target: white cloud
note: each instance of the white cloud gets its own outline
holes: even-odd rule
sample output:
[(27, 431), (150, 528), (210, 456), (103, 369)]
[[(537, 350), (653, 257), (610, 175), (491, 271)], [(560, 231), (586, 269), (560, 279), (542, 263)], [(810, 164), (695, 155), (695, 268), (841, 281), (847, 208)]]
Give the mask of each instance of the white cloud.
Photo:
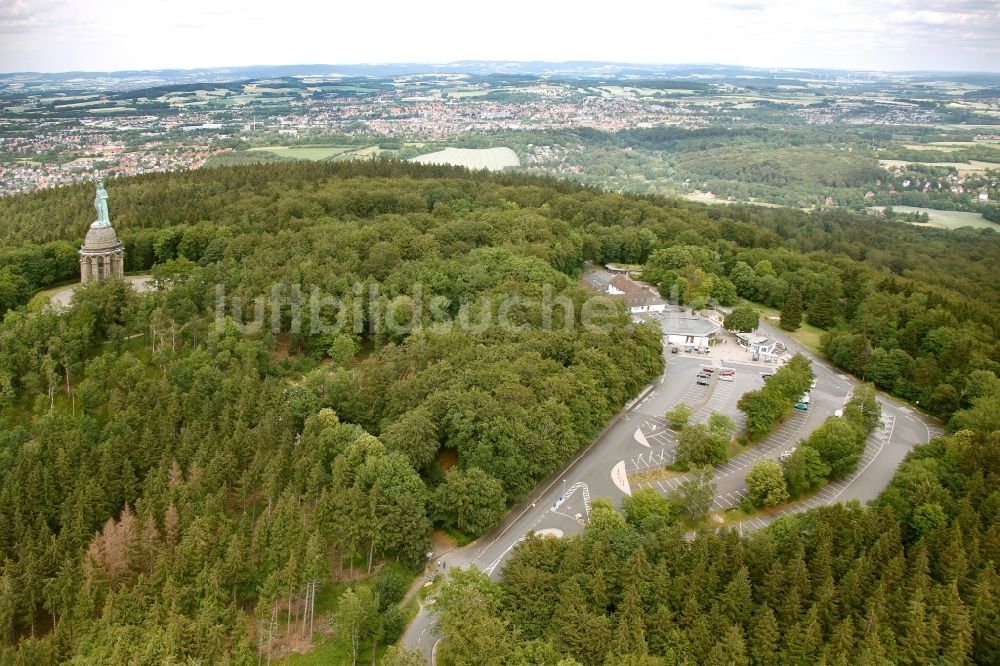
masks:
[(879, 4), (858, 0), (823, 3), (806, 0), (706, 0), (701, 3), (643, 0), (618, 0), (614, 2), (511, 0), (487, 5), (457, 0), (373, 0), (368, 3), (292, 0), (79, 0), (62, 4), (36, 0), (0, 0), (0, 30), (8, 33), (0, 43), (0, 70), (126, 69), (260, 64), (386, 62), (398, 61), (440, 62), (463, 59), (531, 60), (589, 59), (641, 62), (715, 62), (764, 66), (900, 69), (935, 68), (1000, 69), (988, 45), (1000, 42), (1000, 14), (997, 3), (984, 0), (887, 0)]

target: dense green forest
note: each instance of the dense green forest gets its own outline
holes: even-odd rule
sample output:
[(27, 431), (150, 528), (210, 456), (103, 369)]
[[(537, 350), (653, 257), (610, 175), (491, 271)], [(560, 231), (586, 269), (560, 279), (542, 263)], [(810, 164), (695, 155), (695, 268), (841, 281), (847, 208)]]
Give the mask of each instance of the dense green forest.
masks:
[[(159, 289), (140, 297), (122, 283), (99, 283), (79, 290), (68, 310), (16, 308), (7, 312), (0, 333), (0, 398), (7, 426), (0, 441), (0, 604), (5, 658), (33, 664), (73, 659), (81, 663), (161, 663), (169, 658), (246, 662), (285, 635), (271, 628), (270, 616), (293, 622), (323, 581), (372, 571), (382, 560), (398, 561), (412, 570), (422, 564), (433, 524), (477, 534), (493, 526), (507, 508), (596, 434), (615, 411), (664, 367), (658, 333), (632, 323), (612, 300), (601, 332), (563, 324), (548, 331), (542, 324), (542, 290), (580, 306), (587, 295), (574, 281), (584, 259), (582, 238), (567, 222), (521, 209), (505, 197), (506, 187), (399, 165), (356, 169), (293, 168), (204, 171), (186, 183), (168, 178), (115, 183), (113, 211), (135, 268), (151, 268)], [(366, 287), (355, 311), (363, 320), (334, 332), (294, 331), (290, 303), (270, 304), (266, 318), (279, 324), (252, 334), (233, 318), (214, 320), (214, 290), (222, 284), (229, 299), (267, 294), (275, 283), (352, 298), (355, 283)], [(57, 247), (78, 232), (70, 223), (88, 212), (83, 188), (22, 201), (12, 222), (25, 240), (37, 233)], [(404, 332), (372, 329), (380, 306), (400, 299), (412, 309), (411, 286), (450, 301), (449, 315), (460, 317), (463, 303), (477, 326)], [(28, 242), (9, 250), (7, 272), (42, 285), (60, 274), (21, 272), (48, 258)], [(500, 298), (516, 291), (527, 303), (510, 316), (531, 329), (515, 334), (495, 322)], [(50, 209), (32, 227), (36, 203)], [(325, 325), (338, 313), (323, 310)]]
[[(508, 508), (594, 436), (621, 405), (664, 368), (659, 333), (612, 307), (603, 332), (579, 325), (587, 293), (576, 281), (587, 260), (636, 262), (682, 302), (744, 298), (780, 307), (793, 287), (802, 295), (806, 320), (830, 331), (823, 345), (832, 361), (946, 417), (986, 419), (995, 400), (1000, 351), (996, 342), (1000, 240), (994, 232), (924, 230), (888, 222), (880, 227), (846, 214), (704, 206), (606, 193), (565, 182), (384, 161), (255, 165), (146, 176), (108, 182), (112, 219), (126, 247), (127, 270), (152, 272), (156, 290), (139, 296), (118, 282), (80, 288), (67, 310), (25, 305), (35, 290), (69, 279), (78, 271), (75, 251), (92, 216), (92, 187), (78, 185), (0, 200), (0, 418), (0, 661), (23, 663), (251, 662), (280, 643), (281, 628), (309, 615), (317, 586), (374, 572), (386, 561), (417, 569), (434, 526), (475, 535), (490, 529)], [(315, 288), (350, 305), (339, 311), (317, 309), (321, 329), (296, 325), (294, 286), (306, 300)], [(435, 313), (486, 325), (404, 327), (377, 324), (388, 307), (404, 321)], [(885, 530), (859, 524), (851, 541), (831, 541), (832, 557), (845, 560), (868, 547), (862, 535)], [(525, 331), (499, 325), (500, 302), (513, 293), (525, 300), (510, 316)], [(242, 316), (216, 309), (219, 291), (246, 304)], [(244, 326), (261, 295), (260, 331)], [(561, 303), (554, 318), (544, 305), (548, 297)], [(605, 609), (618, 602), (610, 587)], [(282, 299), (266, 300), (278, 284)]]

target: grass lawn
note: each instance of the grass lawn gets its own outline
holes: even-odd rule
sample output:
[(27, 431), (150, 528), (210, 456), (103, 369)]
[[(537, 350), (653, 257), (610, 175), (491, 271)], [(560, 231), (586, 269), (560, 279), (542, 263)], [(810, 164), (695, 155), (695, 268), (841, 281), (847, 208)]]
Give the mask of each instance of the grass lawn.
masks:
[(67, 287), (80, 281), (76, 280), (74, 281), (62, 283), (58, 286), (41, 291), (35, 294), (29, 301), (27, 306), (29, 310), (36, 311), (49, 304), (53, 296)]

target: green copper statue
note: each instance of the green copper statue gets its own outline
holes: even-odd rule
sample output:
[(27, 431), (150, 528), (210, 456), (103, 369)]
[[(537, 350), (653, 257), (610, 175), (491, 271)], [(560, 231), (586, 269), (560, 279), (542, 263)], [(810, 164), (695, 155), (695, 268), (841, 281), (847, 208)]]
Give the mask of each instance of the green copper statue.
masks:
[(91, 228), (98, 228), (111, 226), (108, 209), (107, 200), (108, 196), (104, 186), (104, 182), (103, 177), (98, 176), (96, 180), (96, 193), (94, 202), (94, 206), (97, 212), (97, 219), (91, 224)]

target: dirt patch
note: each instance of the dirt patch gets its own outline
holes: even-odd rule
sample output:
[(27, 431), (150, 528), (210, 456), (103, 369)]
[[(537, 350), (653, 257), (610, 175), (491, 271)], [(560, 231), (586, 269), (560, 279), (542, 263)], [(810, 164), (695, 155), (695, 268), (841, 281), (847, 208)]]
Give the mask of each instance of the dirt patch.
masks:
[(634, 484), (664, 480), (685, 476), (689, 472), (679, 472), (663, 467), (658, 469), (646, 470), (628, 475), (629, 482)]
[(443, 472), (458, 464), (458, 454), (457, 449), (445, 447), (442, 447), (435, 458)]
[(275, 348), (271, 351), (272, 362), (279, 363), (290, 358), (290, 348), (291, 344), (290, 337), (286, 334), (280, 334), (275, 337)]
[(433, 552), (439, 554), (450, 550), (456, 547), (456, 543), (454, 539), (444, 532), (436, 529), (431, 536), (433, 547)]

